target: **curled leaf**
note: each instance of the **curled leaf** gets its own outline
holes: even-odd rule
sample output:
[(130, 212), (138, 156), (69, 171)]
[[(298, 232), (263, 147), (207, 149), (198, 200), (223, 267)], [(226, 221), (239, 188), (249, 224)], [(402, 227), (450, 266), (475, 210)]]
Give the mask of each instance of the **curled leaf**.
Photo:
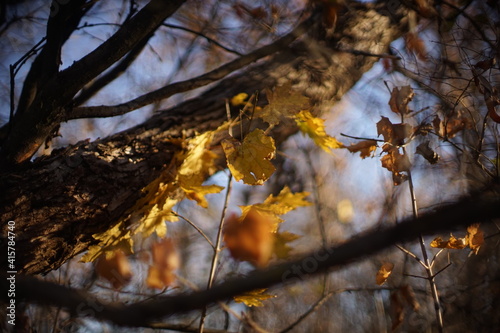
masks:
[(434, 164), (438, 162), (439, 158), (440, 158), (438, 154), (429, 147), (429, 141), (426, 141), (422, 143), (416, 148), (416, 154), (419, 154), (423, 156), (430, 164)]
[(240, 93), (235, 96), (231, 98), (230, 102), (232, 106), (238, 106), (245, 105), (248, 97), (248, 94), (246, 93)]
[(414, 95), (413, 89), (409, 86), (404, 86), (400, 88), (396, 87), (393, 88), (389, 102), (390, 107), (393, 112), (404, 115), (409, 113), (411, 111), (408, 106), (409, 102), (413, 99)]
[(407, 179), (407, 175), (402, 173), (408, 171), (410, 168), (411, 164), (406, 154), (401, 154), (397, 148), (392, 148), (388, 148), (387, 153), (381, 159), (382, 166), (392, 172), (393, 176), (394, 185), (399, 185)]
[(352, 144), (349, 146), (342, 147), (347, 149), (352, 153), (354, 153), (359, 152), (362, 159), (373, 156), (373, 152), (375, 151), (378, 146), (377, 141), (373, 140), (365, 140), (359, 142), (355, 144)]
[(393, 124), (387, 117), (383, 117), (377, 124), (377, 131), (379, 136), (382, 135), (385, 141), (393, 146), (399, 146), (404, 144), (406, 138), (410, 137), (413, 131), (413, 129), (411, 125), (404, 123), (397, 124)]
[(438, 248), (458, 249), (462, 249), (466, 247), (467, 243), (465, 238), (457, 238), (452, 235), (451, 235), (449, 239), (445, 241), (440, 237), (435, 238), (430, 244), (431, 247)]

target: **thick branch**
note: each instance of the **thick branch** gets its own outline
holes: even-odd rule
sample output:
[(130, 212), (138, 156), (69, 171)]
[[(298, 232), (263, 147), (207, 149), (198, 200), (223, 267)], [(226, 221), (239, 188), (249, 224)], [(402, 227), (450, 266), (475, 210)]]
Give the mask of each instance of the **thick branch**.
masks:
[[(196, 310), (220, 300), (224, 300), (251, 290), (268, 287), (282, 283), (299, 282), (310, 276), (321, 273), (329, 269), (349, 264), (397, 243), (414, 240), (419, 234), (429, 234), (444, 230), (448, 230), (478, 222), (486, 222), (500, 217), (500, 192), (486, 191), (440, 209), (417, 219), (411, 219), (389, 228), (374, 230), (340, 245), (325, 249), (321, 249), (292, 261), (274, 266), (264, 270), (253, 271), (247, 277), (233, 279), (214, 287), (209, 290), (160, 298), (128, 305), (101, 302), (90, 296), (62, 286), (28, 277), (18, 276), (16, 280), (16, 301), (24, 300), (35, 303), (65, 307), (75, 316), (91, 313), (95, 318), (109, 320), (119, 325), (132, 326), (147, 326), (165, 316)], [(4, 276), (0, 281), (2, 289), (1, 295), (5, 300), (9, 286), (9, 282)], [(311, 262), (315, 263), (315, 270), (311, 269)], [(307, 261), (307, 269), (303, 268)]]
[(78, 106), (84, 103), (95, 95), (99, 91), (117, 78), (121, 75), (126, 72), (127, 68), (132, 64), (141, 53), (144, 48), (148, 43), (149, 40), (153, 35), (148, 36), (131, 50), (119, 63), (103, 75), (87, 86), (83, 88), (77, 97), (73, 100), (72, 105)]
[(30, 109), (35, 110), (27, 116), (17, 119), (9, 136), (2, 146), (2, 154), (3, 164), (19, 164), (29, 159), (52, 132), (65, 118), (65, 109), (77, 92), (86, 84), (115, 63), (160, 26), (163, 21), (172, 14), (183, 4), (184, 0), (169, 1), (159, 0), (152, 0), (128, 21), (112, 36), (93, 51), (63, 71), (55, 75), (45, 83), (42, 90), (37, 92)]
[(111, 117), (125, 114), (132, 111), (153, 103), (158, 102), (175, 94), (188, 91), (205, 86), (221, 79), (233, 72), (242, 68), (264, 57), (278, 52), (288, 45), (305, 32), (312, 22), (314, 18), (310, 19), (299, 25), (291, 32), (273, 43), (260, 48), (246, 55), (240, 57), (205, 74), (199, 76), (195, 78), (171, 84), (164, 87), (148, 93), (122, 104), (111, 106), (101, 106), (81, 107), (70, 110), (67, 120), (73, 119), (97, 117)]

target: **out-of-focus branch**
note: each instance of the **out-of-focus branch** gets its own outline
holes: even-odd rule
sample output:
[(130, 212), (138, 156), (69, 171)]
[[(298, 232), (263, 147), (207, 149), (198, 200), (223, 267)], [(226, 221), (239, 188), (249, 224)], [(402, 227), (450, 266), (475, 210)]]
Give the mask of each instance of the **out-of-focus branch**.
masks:
[(198, 77), (187, 80), (174, 83), (148, 93), (122, 104), (111, 106), (102, 106), (80, 107), (70, 110), (66, 120), (85, 118), (110, 117), (122, 115), (153, 103), (158, 102), (175, 94), (191, 90), (202, 87), (219, 80), (231, 73), (264, 57), (278, 52), (288, 45), (305, 32), (308, 26), (313, 22), (312, 18), (309, 18), (283, 37), (272, 43), (234, 60)]
[[(63, 307), (76, 316), (89, 314), (98, 319), (109, 320), (116, 324), (126, 326), (148, 326), (166, 316), (195, 310), (212, 303), (229, 298), (254, 289), (263, 288), (282, 283), (299, 282), (311, 276), (319, 274), (333, 268), (345, 265), (377, 252), (394, 244), (412, 240), (420, 234), (429, 234), (444, 230), (448, 230), (478, 222), (486, 222), (500, 217), (500, 196), (498, 189), (494, 191), (490, 190), (475, 194), (454, 204), (449, 205), (415, 219), (410, 219), (392, 227), (368, 232), (341, 245), (325, 249), (321, 249), (292, 261), (273, 266), (265, 270), (255, 270), (245, 277), (229, 280), (208, 290), (160, 298), (128, 305), (113, 303), (104, 303), (85, 293), (52, 283), (43, 281), (27, 276), (16, 276), (16, 300)], [(0, 279), (1, 295), (6, 298), (10, 283), (5, 276)], [(315, 269), (311, 269), (312, 262)]]

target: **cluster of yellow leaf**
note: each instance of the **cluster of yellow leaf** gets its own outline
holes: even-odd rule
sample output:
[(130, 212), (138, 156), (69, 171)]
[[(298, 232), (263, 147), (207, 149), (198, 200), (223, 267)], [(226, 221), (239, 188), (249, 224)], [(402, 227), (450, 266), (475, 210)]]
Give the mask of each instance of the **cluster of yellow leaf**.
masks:
[(394, 264), (388, 262), (383, 264), (382, 264), (378, 271), (376, 275), (376, 283), (379, 285), (381, 285), (385, 283), (388, 278), (391, 274), (394, 267)]
[(446, 241), (439, 237), (435, 238), (431, 243), (430, 246), (436, 248), (459, 249), (463, 249), (469, 247), (476, 255), (484, 241), (484, 236), (483, 232), (479, 228), (479, 224), (473, 224), (467, 228), (467, 234), (462, 238), (457, 238), (450, 234), (450, 238)]
[(225, 125), (224, 125), (214, 131), (210, 131), (196, 136), (188, 142), (189, 149), (182, 159), (183, 161), (177, 172), (177, 183), (186, 194), (187, 198), (194, 200), (201, 206), (207, 209), (208, 203), (204, 196), (207, 194), (218, 193), (224, 188), (216, 185), (202, 185), (207, 175), (215, 172), (215, 160), (218, 156), (209, 149), (212, 142), (213, 137), (216, 132), (223, 130)]
[(172, 197), (172, 193), (178, 190), (183, 191), (188, 199), (194, 200), (201, 206), (206, 208), (208, 204), (205, 198), (205, 194), (218, 193), (224, 188), (216, 185), (203, 185), (206, 176), (214, 172), (217, 155), (209, 150), (214, 134), (227, 129), (227, 123), (215, 130), (199, 135), (184, 143), (188, 149), (176, 155), (170, 165), (162, 171), (159, 177), (142, 189), (143, 195), (114, 227), (102, 233), (93, 235), (94, 239), (98, 240), (98, 244), (90, 247), (86, 255), (82, 257), (82, 262), (90, 262), (95, 260), (103, 253), (113, 253), (117, 248), (121, 248), (125, 253), (132, 253), (133, 241), (132, 237), (137, 234), (141, 234), (143, 238), (149, 237), (154, 232), (161, 238), (165, 237), (167, 231), (165, 221), (173, 222), (179, 220), (172, 212), (172, 208), (177, 204), (178, 199)]
[[(256, 107), (254, 115), (266, 122), (272, 127), (278, 124), (284, 118), (294, 119), (301, 132), (309, 136), (320, 147), (330, 153), (330, 149), (341, 148), (342, 144), (326, 133), (323, 119), (314, 117), (308, 110), (310, 106), (309, 99), (293, 90), (291, 84), (287, 83), (265, 91), (269, 104), (262, 109)], [(228, 166), (235, 179), (249, 185), (262, 185), (273, 173), (275, 169), (271, 162), (277, 152), (273, 138), (269, 137), (263, 130), (255, 129), (244, 137), (242, 141), (233, 137), (223, 140), (221, 144), (226, 157)], [(236, 106), (247, 105), (248, 93), (239, 93), (230, 100), (231, 105)]]
[(283, 221), (279, 216), (299, 207), (311, 205), (311, 203), (303, 199), (309, 194), (305, 192), (293, 193), (286, 186), (277, 197), (270, 195), (263, 203), (246, 206), (241, 206), (242, 214), (240, 217), (232, 215), (226, 220), (224, 230), (224, 241), (233, 258), (242, 261), (247, 261), (258, 267), (263, 267), (267, 265), (273, 253), (279, 258), (285, 258), (292, 249), (286, 244), (300, 237), (289, 232), (277, 233), (278, 225)]

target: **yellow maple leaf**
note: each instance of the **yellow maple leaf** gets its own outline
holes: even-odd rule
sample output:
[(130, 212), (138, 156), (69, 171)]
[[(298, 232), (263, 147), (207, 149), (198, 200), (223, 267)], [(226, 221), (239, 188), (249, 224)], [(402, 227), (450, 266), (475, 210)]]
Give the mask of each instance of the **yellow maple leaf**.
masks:
[(264, 305), (262, 301), (272, 298), (276, 298), (276, 295), (267, 294), (265, 293), (266, 289), (255, 289), (257, 290), (250, 291), (238, 296), (234, 296), (234, 300), (239, 303), (243, 303), (248, 306), (251, 307), (253, 306), (260, 307)]
[(131, 238), (132, 233), (126, 227), (123, 221), (120, 221), (113, 227), (104, 232), (92, 235), (99, 243), (95, 245), (90, 246), (88, 251), (81, 259), (82, 262), (92, 262), (102, 255), (109, 255), (115, 252), (118, 248), (123, 250), (127, 254), (132, 253), (133, 240)]
[(226, 156), (228, 166), (232, 174), (237, 181), (242, 180), (245, 184), (252, 185), (261, 185), (271, 176), (275, 169), (270, 160), (274, 158), (276, 150), (274, 140), (270, 137), (265, 135), (264, 131), (259, 129), (255, 129), (244, 138), (243, 143), (233, 138), (223, 140), (221, 144)]
[(376, 283), (379, 285), (381, 285), (385, 283), (388, 278), (391, 274), (394, 267), (394, 264), (390, 263), (386, 263), (382, 264), (376, 275)]
[(292, 193), (289, 187), (285, 186), (277, 196), (269, 195), (264, 202), (246, 206), (240, 206), (242, 212), (242, 216), (245, 216), (251, 209), (255, 209), (262, 214), (266, 214), (270, 219), (274, 221), (273, 226), (273, 232), (276, 232), (278, 226), (283, 220), (277, 216), (283, 215), (299, 207), (312, 205), (312, 203), (304, 199), (310, 194), (307, 192)]
[(183, 154), (184, 161), (179, 168), (177, 174), (177, 180), (181, 188), (186, 194), (189, 199), (194, 200), (202, 207), (207, 208), (208, 204), (204, 196), (207, 194), (218, 193), (224, 188), (216, 185), (203, 186), (202, 184), (208, 174), (212, 174), (216, 169), (215, 162), (217, 155), (209, 149), (213, 136), (219, 129), (196, 136), (188, 142), (189, 150)]
[(331, 149), (342, 148), (343, 144), (338, 141), (333, 137), (327, 134), (325, 130), (324, 120), (320, 118), (315, 117), (307, 110), (301, 110), (294, 118), (299, 128), (302, 133), (308, 135), (315, 143), (317, 145), (327, 152), (331, 154)]
[(172, 213), (172, 209), (178, 201), (176, 199), (172, 199), (168, 196), (167, 192), (161, 194), (160, 196), (161, 198), (146, 213), (140, 220), (139, 225), (135, 232), (142, 232), (143, 238), (149, 237), (154, 231), (160, 237), (165, 237), (167, 231), (165, 221), (175, 222), (179, 219)]
[(275, 125), (279, 123), (282, 117), (289, 117), (293, 116), (301, 110), (307, 109), (311, 106), (308, 98), (293, 90), (290, 83), (288, 83), (281, 86), (277, 86), (272, 91), (266, 88), (265, 92), (269, 103), (262, 111), (259, 115), (260, 118), (271, 125)]
[(287, 244), (301, 237), (300, 236), (286, 231), (282, 232), (277, 232), (275, 236), (275, 241), (273, 251), (277, 258), (281, 259), (285, 259), (288, 258), (290, 253), (292, 249), (293, 248)]

